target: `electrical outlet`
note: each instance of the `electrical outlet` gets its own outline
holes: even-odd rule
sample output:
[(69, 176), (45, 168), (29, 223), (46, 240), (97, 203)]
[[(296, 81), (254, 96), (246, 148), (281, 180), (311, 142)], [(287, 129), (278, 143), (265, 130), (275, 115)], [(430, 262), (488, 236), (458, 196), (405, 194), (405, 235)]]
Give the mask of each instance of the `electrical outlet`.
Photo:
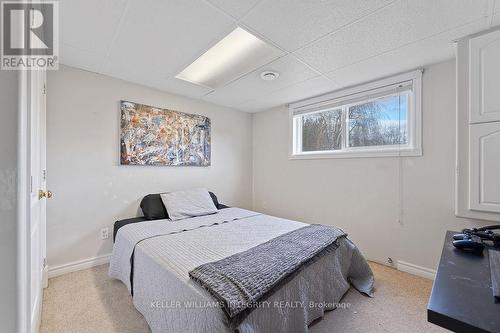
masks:
[(392, 258), (390, 257), (387, 258), (387, 262), (390, 266), (394, 266), (395, 264)]
[(101, 239), (104, 240), (109, 238), (109, 228), (102, 228), (101, 231)]

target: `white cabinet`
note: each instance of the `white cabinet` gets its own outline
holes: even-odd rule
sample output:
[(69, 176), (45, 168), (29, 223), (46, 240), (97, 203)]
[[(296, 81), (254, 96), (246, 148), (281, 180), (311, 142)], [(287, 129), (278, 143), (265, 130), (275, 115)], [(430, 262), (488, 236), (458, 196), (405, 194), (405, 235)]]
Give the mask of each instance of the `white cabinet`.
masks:
[(464, 38), (457, 42), (457, 154), (456, 177), (456, 216), (495, 221), (500, 221), (500, 28), (495, 28), (488, 31)]
[(470, 125), (470, 139), (469, 162), (470, 173), (469, 182), (470, 190), (469, 209), (476, 210), (500, 213), (500, 122), (490, 122), (492, 123), (476, 124)]
[(477, 37), (470, 38), (469, 45), (470, 52), (469, 57), (470, 79), (469, 89), (470, 99), (470, 105), (469, 109), (470, 115), (470, 123), (476, 123), (494, 121), (500, 121), (500, 29)]

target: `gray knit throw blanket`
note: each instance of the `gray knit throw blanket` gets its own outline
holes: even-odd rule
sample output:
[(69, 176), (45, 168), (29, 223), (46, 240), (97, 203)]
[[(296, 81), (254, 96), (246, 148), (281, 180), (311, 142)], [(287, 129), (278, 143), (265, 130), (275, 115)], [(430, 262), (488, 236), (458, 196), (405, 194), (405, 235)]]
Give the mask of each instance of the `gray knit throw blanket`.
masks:
[(263, 301), (290, 279), (301, 269), (313, 262), (322, 255), (337, 248), (337, 239), (348, 236), (341, 230), (330, 226), (312, 224), (284, 234), (243, 252), (235, 254), (218, 261), (201, 265), (189, 272), (189, 276), (211, 293), (221, 305), (227, 317), (229, 326), (233, 329), (238, 326), (257, 305), (259, 301)]

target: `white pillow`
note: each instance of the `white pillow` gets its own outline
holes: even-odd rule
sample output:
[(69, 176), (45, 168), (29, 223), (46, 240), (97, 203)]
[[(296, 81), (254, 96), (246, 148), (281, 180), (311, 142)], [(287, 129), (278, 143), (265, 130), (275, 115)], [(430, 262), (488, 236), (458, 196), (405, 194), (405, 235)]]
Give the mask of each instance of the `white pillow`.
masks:
[(169, 218), (173, 221), (191, 217), (207, 215), (216, 213), (218, 211), (207, 189), (201, 188), (197, 188), (195, 189), (185, 190), (161, 194), (161, 198), (167, 211)]

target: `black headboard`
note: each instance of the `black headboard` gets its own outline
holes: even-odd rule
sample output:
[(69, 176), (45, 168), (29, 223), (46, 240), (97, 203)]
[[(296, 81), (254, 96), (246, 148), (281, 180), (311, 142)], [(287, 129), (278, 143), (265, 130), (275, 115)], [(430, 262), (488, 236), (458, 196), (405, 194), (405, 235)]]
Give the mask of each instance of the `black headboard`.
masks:
[[(168, 219), (169, 218), (168, 213), (161, 199), (161, 193), (157, 193), (155, 194), (149, 194), (144, 197), (141, 201), (140, 206), (143, 212), (144, 216), (147, 220)], [(213, 201), (215, 206), (219, 209), (227, 207), (223, 205), (221, 205), (225, 207), (219, 207), (220, 205), (218, 201), (217, 197), (213, 192), (209, 192), (210, 195)]]
[[(165, 208), (161, 199), (160, 193), (155, 194), (149, 194), (144, 197), (141, 201), (140, 206), (145, 216), (143, 217), (137, 217), (116, 221), (114, 225), (113, 242), (119, 229), (123, 226), (131, 223), (135, 223), (158, 219), (168, 219), (168, 214)], [(219, 210), (221, 209), (228, 208), (228, 206), (219, 203), (217, 196), (213, 192), (209, 192), (210, 195), (215, 205)], [(148, 213), (148, 217), (146, 217), (146, 212)]]

